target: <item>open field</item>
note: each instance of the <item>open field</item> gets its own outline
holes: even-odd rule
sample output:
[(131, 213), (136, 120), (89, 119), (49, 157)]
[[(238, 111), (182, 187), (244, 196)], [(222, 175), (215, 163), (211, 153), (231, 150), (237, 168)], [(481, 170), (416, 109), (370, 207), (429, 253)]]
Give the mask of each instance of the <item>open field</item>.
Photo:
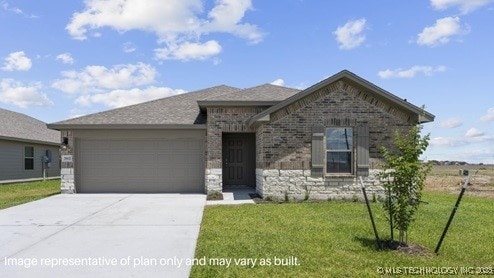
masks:
[(475, 196), (494, 197), (494, 165), (435, 165), (427, 178), (425, 190), (428, 191), (437, 191), (453, 193), (459, 193), (465, 177), (459, 175), (459, 170), (464, 169), (469, 170), (472, 176), (466, 192), (467, 195)]

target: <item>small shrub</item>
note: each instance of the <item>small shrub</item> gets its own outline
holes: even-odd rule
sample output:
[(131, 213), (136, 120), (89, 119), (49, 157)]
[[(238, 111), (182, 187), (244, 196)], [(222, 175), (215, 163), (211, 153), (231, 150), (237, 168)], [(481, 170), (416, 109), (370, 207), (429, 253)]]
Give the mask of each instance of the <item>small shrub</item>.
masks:
[(223, 200), (223, 195), (222, 193), (218, 191), (214, 191), (214, 192), (208, 194), (207, 196), (207, 200)]
[(272, 196), (268, 196), (264, 198), (265, 201), (270, 202), (274, 202), (274, 198), (273, 200)]

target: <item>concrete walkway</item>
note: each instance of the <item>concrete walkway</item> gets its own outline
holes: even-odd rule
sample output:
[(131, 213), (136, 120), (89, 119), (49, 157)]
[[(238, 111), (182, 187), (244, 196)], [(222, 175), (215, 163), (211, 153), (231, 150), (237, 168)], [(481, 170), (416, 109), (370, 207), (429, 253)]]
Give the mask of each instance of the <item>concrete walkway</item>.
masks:
[(0, 277), (188, 277), (191, 269), (190, 260), (194, 255), (204, 206), (206, 202), (205, 195), (193, 194), (81, 194), (67, 195), (63, 194), (10, 208), (0, 211)]
[(208, 200), (206, 205), (228, 205), (249, 204), (254, 204), (254, 202), (249, 194), (255, 193), (255, 189), (248, 187), (238, 187), (240, 188), (223, 189), (223, 200)]

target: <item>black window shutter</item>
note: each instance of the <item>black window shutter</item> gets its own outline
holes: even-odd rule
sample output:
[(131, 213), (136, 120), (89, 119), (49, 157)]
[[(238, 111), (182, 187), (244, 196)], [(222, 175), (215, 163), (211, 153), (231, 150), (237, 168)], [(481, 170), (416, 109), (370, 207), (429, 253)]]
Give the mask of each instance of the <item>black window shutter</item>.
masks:
[(324, 177), (324, 158), (325, 154), (324, 141), (324, 135), (325, 131), (324, 126), (318, 126), (313, 126), (312, 133), (312, 144), (311, 167), (312, 165), (311, 172), (311, 177)]
[(357, 176), (369, 176), (369, 126), (356, 126), (357, 138)]

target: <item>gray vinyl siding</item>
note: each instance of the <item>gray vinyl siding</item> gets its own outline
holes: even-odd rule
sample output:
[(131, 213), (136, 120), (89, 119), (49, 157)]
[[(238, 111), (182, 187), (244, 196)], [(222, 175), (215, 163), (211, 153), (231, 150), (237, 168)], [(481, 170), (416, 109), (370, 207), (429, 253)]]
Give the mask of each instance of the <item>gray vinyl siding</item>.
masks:
[[(59, 150), (57, 146), (37, 144), (27, 142), (23, 142), (6, 140), (0, 140), (0, 180), (14, 180), (21, 179), (42, 178), (43, 176), (41, 159), (47, 149), (51, 150), (52, 154), (52, 159), (51, 166), (47, 172), (47, 177), (56, 177), (60, 176), (60, 171)], [(31, 145), (34, 149), (34, 170), (25, 170), (24, 165), (24, 148)]]

